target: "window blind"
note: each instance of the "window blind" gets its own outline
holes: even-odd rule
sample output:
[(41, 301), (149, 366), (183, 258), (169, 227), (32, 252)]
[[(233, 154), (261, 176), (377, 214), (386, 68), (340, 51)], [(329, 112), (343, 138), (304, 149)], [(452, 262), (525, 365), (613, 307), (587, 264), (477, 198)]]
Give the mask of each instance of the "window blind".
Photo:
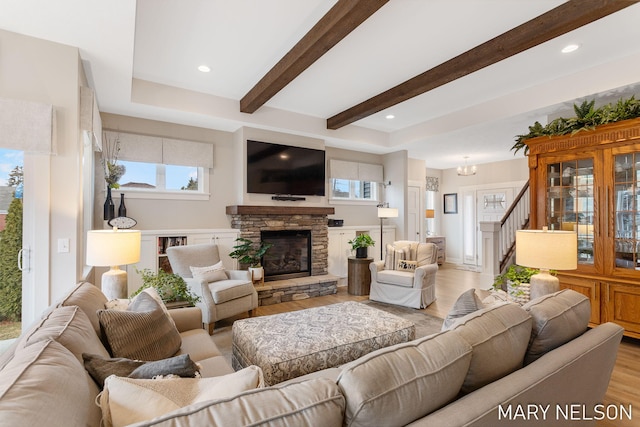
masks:
[(40, 154), (55, 154), (56, 119), (53, 105), (28, 101), (0, 98), (0, 147), (5, 148)]
[(369, 182), (383, 182), (383, 165), (361, 163), (332, 159), (330, 161), (330, 176), (334, 179), (344, 179)]

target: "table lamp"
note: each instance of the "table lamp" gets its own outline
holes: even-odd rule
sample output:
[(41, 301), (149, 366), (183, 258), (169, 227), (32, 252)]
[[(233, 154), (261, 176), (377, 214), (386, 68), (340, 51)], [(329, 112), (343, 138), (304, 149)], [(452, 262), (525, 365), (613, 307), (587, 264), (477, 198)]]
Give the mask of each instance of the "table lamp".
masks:
[(429, 222), (430, 219), (434, 219), (435, 217), (435, 210), (433, 209), (426, 209), (425, 212), (425, 217), (427, 220), (427, 235), (431, 235), (430, 227), (428, 226)]
[(391, 208), (382, 206), (378, 206), (377, 215), (380, 219), (380, 230), (381, 234), (380, 239), (380, 259), (383, 260), (383, 219), (388, 218), (393, 218), (398, 217), (398, 208)]
[(516, 264), (526, 267), (541, 269), (539, 273), (532, 276), (530, 280), (530, 298), (534, 299), (540, 296), (560, 290), (559, 279), (549, 273), (549, 269), (560, 270), (573, 270), (577, 268), (577, 236), (575, 231), (559, 231), (555, 230), (549, 231), (546, 226), (541, 230), (517, 230), (516, 235)]
[(109, 266), (110, 270), (104, 273), (101, 280), (101, 288), (103, 292), (108, 299), (127, 298), (127, 274), (125, 270), (120, 270), (119, 266), (135, 263), (140, 260), (141, 237), (141, 232), (134, 230), (120, 230), (115, 227), (111, 230), (92, 230), (88, 232), (87, 239), (87, 265), (96, 266)]

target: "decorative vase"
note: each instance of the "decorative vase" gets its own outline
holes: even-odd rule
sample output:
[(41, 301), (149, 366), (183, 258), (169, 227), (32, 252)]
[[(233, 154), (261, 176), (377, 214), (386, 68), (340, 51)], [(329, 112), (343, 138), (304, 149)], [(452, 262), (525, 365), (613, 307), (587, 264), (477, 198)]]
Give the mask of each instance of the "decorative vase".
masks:
[(368, 248), (366, 247), (358, 247), (360, 248), (356, 248), (356, 258), (367, 258), (368, 256)]
[(126, 217), (127, 212), (124, 199), (125, 196), (124, 193), (121, 193), (120, 196), (120, 205), (118, 211), (118, 216), (121, 217)]
[(525, 304), (530, 301), (530, 283), (525, 283), (515, 284), (509, 280), (507, 283), (507, 293), (510, 300), (515, 302), (521, 305)]
[(103, 214), (103, 220), (108, 221), (114, 218), (115, 214), (115, 209), (114, 204), (112, 199), (111, 188), (110, 186), (107, 186), (107, 194), (106, 199), (104, 203)]

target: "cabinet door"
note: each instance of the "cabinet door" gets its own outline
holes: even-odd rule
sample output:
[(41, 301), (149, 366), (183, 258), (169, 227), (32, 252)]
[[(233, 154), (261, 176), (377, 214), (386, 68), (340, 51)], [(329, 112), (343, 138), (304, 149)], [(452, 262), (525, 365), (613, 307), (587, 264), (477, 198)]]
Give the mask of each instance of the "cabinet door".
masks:
[(588, 297), (591, 305), (591, 311), (590, 322), (594, 324), (599, 324), (602, 322), (600, 306), (600, 294), (601, 288), (600, 284), (596, 278), (585, 278), (570, 276), (559, 274), (558, 277), (560, 281), (560, 285), (561, 289), (571, 289)]
[(611, 150), (611, 157), (610, 173), (612, 177), (611, 186), (607, 187), (608, 207), (606, 221), (606, 229), (607, 247), (610, 251), (606, 273), (612, 273), (617, 277), (640, 279), (640, 147), (635, 145), (628, 147), (620, 147)]
[(640, 338), (640, 287), (635, 285), (609, 282), (602, 284), (603, 288), (604, 298), (603, 308), (604, 310), (603, 321), (609, 321), (614, 322), (625, 328), (625, 334), (636, 338)]
[(355, 238), (356, 232), (352, 230), (330, 230), (328, 234), (328, 273), (342, 278), (347, 277), (347, 273), (348, 265), (347, 260), (351, 253), (350, 247), (348, 241)]
[(128, 295), (136, 291), (143, 284), (141, 275), (137, 272), (146, 269), (156, 272), (158, 267), (157, 262), (158, 261), (157, 254), (158, 247), (157, 244), (156, 236), (142, 235), (141, 238), (140, 262), (127, 266), (128, 291)]
[[(539, 229), (546, 225), (551, 230), (577, 231), (578, 249), (577, 258), (578, 270), (584, 273), (592, 273), (602, 270), (603, 260), (602, 250), (603, 242), (597, 238), (599, 233), (597, 213), (600, 203), (594, 183), (596, 174), (602, 174), (601, 163), (593, 152), (545, 158), (541, 168), (539, 168), (539, 181), (544, 183), (544, 198), (545, 202), (543, 206), (537, 206), (539, 224), (534, 224), (534, 228)], [(540, 209), (544, 210), (540, 216)]]

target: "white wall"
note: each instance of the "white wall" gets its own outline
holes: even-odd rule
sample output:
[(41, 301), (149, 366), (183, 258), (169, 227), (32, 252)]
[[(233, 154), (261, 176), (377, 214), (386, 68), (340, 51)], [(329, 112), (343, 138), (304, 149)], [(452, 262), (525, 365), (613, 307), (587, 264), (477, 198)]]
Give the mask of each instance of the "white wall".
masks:
[(409, 161), (407, 151), (404, 150), (388, 154), (383, 156), (384, 162), (384, 181), (392, 183), (386, 187), (383, 201), (389, 203), (389, 207), (398, 209), (398, 217), (394, 219), (387, 219), (388, 223), (396, 226), (396, 240), (406, 239), (407, 231), (407, 214), (406, 210), (407, 190), (409, 174)]
[[(529, 172), (527, 158), (519, 157), (513, 160), (478, 165), (477, 174), (472, 176), (458, 176), (456, 169), (449, 169), (443, 170), (438, 197), (442, 203), (444, 194), (453, 193), (458, 193), (458, 214), (443, 214), (442, 204), (436, 212), (436, 218), (441, 218), (439, 231), (447, 238), (447, 249), (446, 254), (447, 260), (456, 263), (462, 263), (463, 253), (462, 246), (463, 212), (461, 188), (466, 187), (488, 187), (504, 183), (525, 182), (529, 179)], [(519, 191), (519, 187), (515, 194)]]

